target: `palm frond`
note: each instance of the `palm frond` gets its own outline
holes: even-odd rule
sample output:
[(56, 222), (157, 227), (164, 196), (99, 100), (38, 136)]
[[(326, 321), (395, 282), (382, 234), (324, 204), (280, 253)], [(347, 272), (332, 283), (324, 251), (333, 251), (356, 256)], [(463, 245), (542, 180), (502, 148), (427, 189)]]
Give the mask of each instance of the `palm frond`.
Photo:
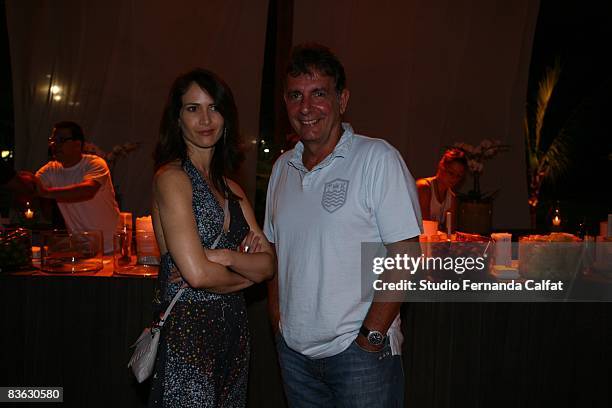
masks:
[(539, 82), (537, 98), (537, 106), (535, 116), (535, 128), (533, 137), (535, 137), (534, 146), (534, 150), (536, 151), (540, 150), (541, 132), (544, 123), (544, 119), (550, 99), (560, 76), (561, 70), (559, 61), (557, 60), (552, 68), (547, 68), (544, 78)]
[(564, 129), (562, 129), (553, 141), (542, 157), (541, 161), (547, 168), (547, 177), (553, 182), (555, 182), (557, 178), (563, 175), (569, 167), (570, 159), (569, 161), (572, 140), (568, 132)]

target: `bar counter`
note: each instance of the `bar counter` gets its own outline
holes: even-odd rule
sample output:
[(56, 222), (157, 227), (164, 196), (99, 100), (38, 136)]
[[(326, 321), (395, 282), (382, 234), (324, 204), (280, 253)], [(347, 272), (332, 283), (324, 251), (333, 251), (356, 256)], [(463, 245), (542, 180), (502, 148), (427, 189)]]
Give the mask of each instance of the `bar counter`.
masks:
[[(537, 407), (554, 405), (558, 407), (609, 407), (612, 403), (610, 385), (612, 378), (612, 323), (610, 303), (408, 303), (403, 306), (404, 352), (404, 369), (406, 377), (406, 407)], [(130, 346), (151, 319), (155, 279), (150, 277), (127, 277), (112, 275), (108, 261), (104, 269), (98, 273), (67, 276), (47, 275), (34, 271), (0, 274), (0, 315), (3, 329), (0, 335), (1, 386), (64, 386), (64, 406), (85, 407), (138, 407), (147, 405), (148, 383), (137, 384), (126, 365), (131, 353)], [(259, 285), (246, 292), (252, 340), (252, 352), (249, 391), (249, 407), (285, 407), (275, 350), (266, 315), (265, 286)]]

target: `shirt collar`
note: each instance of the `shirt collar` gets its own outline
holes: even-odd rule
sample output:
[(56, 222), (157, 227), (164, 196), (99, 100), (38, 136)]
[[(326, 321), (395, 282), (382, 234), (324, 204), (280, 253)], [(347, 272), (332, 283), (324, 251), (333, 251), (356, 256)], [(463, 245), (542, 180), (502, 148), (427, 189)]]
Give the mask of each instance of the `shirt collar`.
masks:
[[(344, 131), (333, 151), (323, 160), (311, 170), (327, 166), (335, 157), (346, 157), (350, 151), (354, 137), (354, 133), (353, 129), (349, 123), (341, 123), (342, 127)], [(307, 173), (308, 171), (303, 164), (302, 158), (304, 149), (304, 144), (300, 141), (295, 146), (293, 150), (293, 154), (289, 161), (293, 166)]]

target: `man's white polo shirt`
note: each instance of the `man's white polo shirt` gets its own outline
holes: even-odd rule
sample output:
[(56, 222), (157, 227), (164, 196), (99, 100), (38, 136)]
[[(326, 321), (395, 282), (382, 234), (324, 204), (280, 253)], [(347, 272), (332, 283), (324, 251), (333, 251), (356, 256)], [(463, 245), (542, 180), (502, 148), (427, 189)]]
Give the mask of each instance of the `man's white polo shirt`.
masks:
[[(354, 134), (350, 125), (343, 122), (344, 133), (332, 153), (310, 171), (305, 168), (302, 161), (303, 145), (300, 141), (293, 150), (282, 155), (274, 165), (268, 187), (264, 231), (269, 241), (274, 244), (278, 258), (279, 303), (282, 335), (290, 348), (312, 358), (330, 357), (344, 351), (356, 337), (370, 306), (373, 295), (373, 288), (367, 302), (362, 302), (361, 283), (361, 242), (391, 243), (418, 236), (421, 232), (421, 217), (415, 183), (398, 151), (385, 141)], [(394, 354), (399, 354), (401, 336), (397, 322), (390, 333)]]

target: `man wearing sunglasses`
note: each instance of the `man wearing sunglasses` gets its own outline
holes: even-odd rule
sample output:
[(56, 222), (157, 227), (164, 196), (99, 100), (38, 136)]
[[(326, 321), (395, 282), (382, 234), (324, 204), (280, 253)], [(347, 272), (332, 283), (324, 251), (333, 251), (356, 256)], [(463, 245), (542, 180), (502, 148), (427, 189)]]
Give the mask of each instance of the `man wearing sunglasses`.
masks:
[(83, 154), (84, 135), (80, 126), (74, 122), (65, 121), (57, 123), (54, 127), (48, 142), (54, 159), (45, 164), (36, 174), (38, 194), (42, 197), (56, 200), (68, 229), (78, 231), (102, 230), (104, 238), (104, 253), (112, 253), (113, 248), (112, 239), (119, 220), (119, 209), (115, 199), (115, 194), (108, 167), (104, 159), (94, 155)]

